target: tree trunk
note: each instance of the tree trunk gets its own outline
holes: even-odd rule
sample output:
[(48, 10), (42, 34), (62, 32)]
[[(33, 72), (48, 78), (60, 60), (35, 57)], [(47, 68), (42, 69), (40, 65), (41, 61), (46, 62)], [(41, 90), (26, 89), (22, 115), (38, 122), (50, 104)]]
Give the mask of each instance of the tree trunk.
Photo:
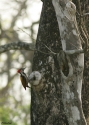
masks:
[[(64, 56), (62, 55), (61, 58), (59, 53), (59, 61), (60, 68), (62, 79), (62, 98), (66, 115), (68, 120), (69, 125), (86, 125), (85, 116), (84, 118), (82, 107), (81, 94), (83, 70), (84, 68), (84, 54), (75, 54), (78, 50), (82, 50), (81, 40), (80, 35), (77, 24), (76, 19), (76, 7), (74, 3), (69, 0), (70, 1), (64, 0), (52, 0), (56, 13), (57, 18), (60, 31), (60, 33), (62, 45), (63, 53), (64, 51), (66, 55)], [(64, 65), (66, 65), (66, 58), (67, 58), (68, 66), (69, 69), (67, 69), (68, 71), (68, 76), (64, 75), (63, 71)], [(65, 61), (63, 62), (62, 61), (63, 59)], [(60, 65), (61, 63), (63, 64), (61, 65)]]
[[(56, 5), (57, 1), (53, 0), (52, 2), (49, 0), (44, 0), (41, 17), (39, 27), (38, 35), (36, 44), (36, 48), (44, 52), (45, 53), (35, 52), (33, 62), (33, 71), (36, 70), (40, 72), (42, 74), (43, 78), (42, 82), (43, 86), (42, 87), (32, 88), (31, 113), (31, 125), (86, 125), (86, 122), (83, 114), (82, 107), (81, 97), (82, 77), (84, 65), (84, 54), (78, 54), (82, 49), (81, 45), (81, 41), (79, 37), (77, 25), (75, 17), (75, 6), (73, 6), (72, 16), (70, 16), (68, 12), (68, 8), (66, 8), (66, 12), (61, 12), (65, 9), (64, 8), (67, 3), (62, 1), (57, 4)], [(53, 54), (50, 52), (52, 49), (52, 52), (58, 53), (60, 54)], [(60, 5), (63, 10), (61, 11), (60, 7), (57, 6)], [(57, 12), (57, 11), (59, 7), (60, 11)], [(60, 33), (59, 35), (59, 31), (60, 29)], [(59, 51), (62, 50), (63, 48), (63, 51)], [(64, 13), (65, 17), (63, 15)], [(54, 10), (55, 7), (55, 12)], [(56, 17), (57, 14), (57, 19)], [(60, 40), (61, 37), (61, 42)], [(62, 41), (62, 46), (61, 44)]]

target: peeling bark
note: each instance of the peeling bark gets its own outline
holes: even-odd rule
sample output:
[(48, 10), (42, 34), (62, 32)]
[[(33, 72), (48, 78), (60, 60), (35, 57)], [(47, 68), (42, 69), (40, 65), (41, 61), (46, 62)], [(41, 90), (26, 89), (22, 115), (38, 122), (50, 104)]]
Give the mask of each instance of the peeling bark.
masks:
[[(82, 85), (82, 81), (84, 65), (84, 54), (77, 54), (76, 50), (77, 51), (81, 51), (82, 49), (82, 48), (79, 31), (78, 30), (76, 19), (76, 14), (75, 16), (76, 11), (76, 7), (74, 3), (69, 0), (52, 0), (55, 10), (57, 19), (60, 32), (60, 34), (62, 45), (63, 50), (62, 56), (64, 52), (66, 53), (66, 55), (64, 56), (59, 57), (58, 60), (59, 61), (60, 69), (62, 80), (61, 78), (62, 88), (62, 98), (64, 106), (64, 107), (69, 124), (70, 125), (85, 125), (87, 124), (82, 110), (81, 92)], [(65, 60), (66, 61), (66, 58), (67, 60), (67, 62), (65, 62), (66, 63), (68, 63), (68, 72), (67, 76), (64, 74), (63, 69), (64, 65), (64, 62), (60, 62), (63, 60)], [(74, 50), (76, 54), (74, 56), (73, 52)], [(70, 55), (68, 55), (67, 56), (68, 52), (70, 52)], [(60, 64), (62, 64), (63, 63), (63, 65), (60, 65)]]

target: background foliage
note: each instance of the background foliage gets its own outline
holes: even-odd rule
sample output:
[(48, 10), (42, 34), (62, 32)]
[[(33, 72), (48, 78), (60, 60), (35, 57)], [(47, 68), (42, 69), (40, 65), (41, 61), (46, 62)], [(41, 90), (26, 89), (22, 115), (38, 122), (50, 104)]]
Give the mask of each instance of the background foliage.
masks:
[[(25, 91), (21, 84), (19, 79), (19, 75), (17, 73), (17, 69), (21, 67), (26, 67), (25, 73), (30, 73), (31, 71), (33, 55), (33, 52), (26, 51), (20, 50), (22, 51), (17, 51), (11, 50), (11, 51), (4, 53), (0, 55), (0, 123), (4, 122), (8, 122), (11, 121), (13, 125), (20, 125), (18, 124), (26, 125), (30, 124), (30, 90), (28, 89)], [(5, 0), (1, 0), (0, 3), (0, 45), (3, 45), (8, 43), (13, 42), (21, 41), (30, 43), (35, 41), (37, 33), (38, 26), (41, 9), (41, 4), (43, 3), (39, 0), (14, 0), (8, 0), (10, 1)]]

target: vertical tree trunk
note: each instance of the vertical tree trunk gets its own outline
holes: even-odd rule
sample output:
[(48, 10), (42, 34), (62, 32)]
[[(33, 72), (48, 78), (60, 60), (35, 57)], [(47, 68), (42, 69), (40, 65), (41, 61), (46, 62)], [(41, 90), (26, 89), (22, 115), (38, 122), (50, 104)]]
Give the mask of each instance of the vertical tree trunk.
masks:
[[(89, 97), (88, 99), (89, 91), (89, 49), (88, 47), (87, 53), (83, 54), (85, 55), (84, 58), (84, 68), (83, 79), (82, 94), (82, 101), (83, 109), (87, 122), (88, 125), (89, 125)], [(75, 2), (77, 9), (77, 11), (80, 15), (80, 9), (81, 7), (82, 14), (89, 13), (89, 0), (73, 0), (74, 4)], [(89, 25), (88, 27), (89, 21), (89, 16), (85, 16), (84, 19), (85, 22), (85, 26), (87, 30), (87, 31), (89, 35)], [(77, 14), (77, 18), (79, 25), (80, 28), (80, 18)], [(81, 6), (79, 8), (79, 1), (80, 3)]]
[[(66, 115), (68, 119), (69, 125), (86, 125), (85, 116), (84, 118), (82, 107), (81, 95), (82, 81), (82, 77), (84, 66), (84, 54), (77, 54), (75, 53), (79, 51), (77, 50), (82, 50), (81, 40), (80, 39), (80, 35), (77, 24), (76, 19), (76, 7), (74, 3), (69, 0), (70, 1), (66, 0), (52, 0), (56, 13), (57, 18), (60, 31), (61, 40), (62, 44), (63, 51), (64, 51), (66, 55), (65, 56), (61, 56), (63, 58), (60, 58), (60, 54), (59, 55), (59, 62), (62, 79), (62, 98)], [(69, 71), (68, 76), (64, 75), (63, 70), (63, 64), (61, 67), (60, 63), (64, 63), (60, 61), (64, 60), (65, 62), (67, 57)]]
[[(31, 125), (61, 125), (63, 124), (68, 125), (68, 124), (64, 111), (62, 102), (61, 91), (61, 85), (60, 83), (61, 79), (59, 69), (58, 71), (59, 66), (54, 64), (55, 63), (57, 63), (58, 62), (53, 60), (56, 59), (56, 56), (54, 56), (47, 54), (48, 55), (39, 52), (35, 52), (33, 62), (33, 71), (36, 70), (40, 72), (43, 74), (45, 79), (44, 84), (44, 88), (39, 91), (40, 90), (36, 90), (32, 89), (31, 111)], [(59, 48), (61, 51), (61, 47), (60, 36), (58, 26), (54, 10), (52, 3), (50, 0), (44, 0), (41, 16), (39, 27), (38, 35), (36, 44), (36, 48), (44, 52), (49, 53), (49, 50), (42, 44), (44, 44), (49, 47), (52, 51), (57, 52), (59, 52)]]
[[(42, 11), (39, 28), (37, 40), (36, 44), (36, 48), (44, 52), (48, 53), (49, 54), (44, 54), (39, 52), (35, 52), (33, 62), (33, 71), (36, 70), (40, 72), (42, 74), (43, 78), (42, 83), (43, 81), (43, 87), (32, 88), (31, 112), (31, 125), (86, 125), (86, 122), (83, 113), (82, 108), (81, 97), (82, 77), (84, 65), (84, 54), (77, 54), (82, 51), (81, 43), (78, 32), (77, 25), (75, 17), (75, 6), (73, 6), (72, 16), (71, 18), (68, 12), (67, 13), (68, 8), (66, 8), (65, 16), (64, 18), (63, 12), (57, 13), (57, 9), (54, 4), (55, 4), (55, 0), (52, 1), (54, 2), (53, 6), (50, 0), (44, 0)], [(64, 11), (65, 6), (68, 3), (61, 1), (60, 0), (61, 4), (56, 1), (56, 3), (62, 7), (60, 8), (64, 7), (63, 9)], [(48, 47), (53, 51), (60, 54), (54, 55), (53, 55), (49, 53), (50, 51), (46, 48)], [(62, 40), (62, 45), (63, 51), (59, 51), (61, 50), (61, 42)], [(57, 19), (56, 21), (56, 16), (54, 15), (57, 15)], [(60, 35), (59, 32), (59, 28), (60, 30)], [(63, 16), (63, 18), (61, 17), (59, 16)], [(61, 40), (60, 42), (60, 38), (61, 36)], [(55, 12), (54, 10), (55, 7)], [(59, 60), (59, 65), (58, 63)]]

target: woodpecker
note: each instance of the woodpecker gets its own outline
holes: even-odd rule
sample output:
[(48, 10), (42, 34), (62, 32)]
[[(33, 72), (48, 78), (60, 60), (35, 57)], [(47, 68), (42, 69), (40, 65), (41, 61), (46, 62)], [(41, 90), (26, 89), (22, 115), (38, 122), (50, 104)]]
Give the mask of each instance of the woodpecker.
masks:
[(24, 74), (24, 69), (26, 68), (20, 68), (20, 70), (19, 68), (17, 72), (20, 73), (20, 79), (22, 84), (26, 91), (26, 87), (30, 88), (28, 85), (28, 79), (25, 73)]
[(37, 71), (33, 71), (28, 77), (28, 82), (29, 80), (30, 84), (35, 86), (41, 83), (42, 78), (41, 74)]

